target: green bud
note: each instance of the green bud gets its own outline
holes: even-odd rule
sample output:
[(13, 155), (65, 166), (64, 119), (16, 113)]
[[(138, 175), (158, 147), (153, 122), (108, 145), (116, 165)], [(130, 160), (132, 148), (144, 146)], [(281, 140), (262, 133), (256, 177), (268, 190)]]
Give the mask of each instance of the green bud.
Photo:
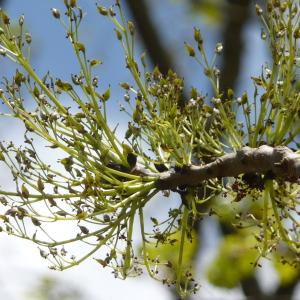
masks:
[(257, 15), (260, 16), (263, 14), (263, 10), (257, 3), (255, 6)]
[(97, 8), (99, 13), (104, 16), (107, 16), (108, 15), (108, 11), (107, 8), (106, 8), (103, 6), (98, 6)]
[(24, 22), (24, 15), (22, 15), (21, 17), (20, 15), (19, 21), (19, 25), (22, 26), (23, 26)]
[(293, 35), (295, 39), (300, 39), (300, 27), (296, 28)]
[(194, 28), (194, 39), (197, 43), (202, 45), (203, 44), (203, 40), (200, 29)]
[(25, 184), (22, 184), (21, 189), (21, 193), (22, 197), (26, 198), (27, 199), (28, 199), (30, 194), (29, 193), (28, 189), (26, 188)]
[(116, 29), (115, 28), (115, 32), (118, 40), (121, 41), (122, 40), (122, 36), (121, 32)]
[(131, 35), (134, 35), (135, 29), (134, 23), (130, 21), (128, 21), (128, 28)]
[(195, 57), (195, 51), (193, 47), (189, 44), (185, 43), (185, 48), (189, 56), (194, 57)]

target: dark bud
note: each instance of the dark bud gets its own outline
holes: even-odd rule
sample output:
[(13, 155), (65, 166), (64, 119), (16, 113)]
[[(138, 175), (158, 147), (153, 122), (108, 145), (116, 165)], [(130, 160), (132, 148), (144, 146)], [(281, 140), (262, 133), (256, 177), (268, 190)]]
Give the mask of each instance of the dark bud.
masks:
[(36, 226), (41, 226), (41, 222), (37, 219), (32, 217), (31, 219), (32, 223)]
[(168, 169), (164, 164), (154, 163), (154, 165), (157, 171), (161, 173), (164, 172), (168, 171)]
[(133, 153), (128, 153), (127, 157), (127, 161), (130, 167), (132, 168), (136, 166), (137, 160), (137, 156)]
[(261, 175), (260, 174), (252, 173), (247, 173), (242, 176), (242, 180), (249, 186), (249, 188), (255, 189), (254, 188), (261, 190), (264, 188), (264, 183)]

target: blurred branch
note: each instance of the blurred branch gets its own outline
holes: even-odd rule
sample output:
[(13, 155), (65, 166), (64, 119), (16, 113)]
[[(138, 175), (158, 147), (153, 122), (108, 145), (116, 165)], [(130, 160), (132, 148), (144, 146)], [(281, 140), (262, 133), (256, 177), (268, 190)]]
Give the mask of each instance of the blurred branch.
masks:
[[(172, 52), (167, 49), (163, 43), (158, 30), (153, 22), (151, 17), (149, 14), (149, 9), (146, 1), (142, 0), (126, 0), (127, 5), (135, 21), (138, 31), (143, 42), (146, 48), (153, 65), (158, 67), (161, 73), (166, 75), (170, 69), (174, 71), (180, 75), (176, 67), (176, 65), (172, 57)], [(179, 107), (183, 108), (188, 98), (188, 93), (184, 88), (182, 95), (182, 97), (178, 103)]]
[(248, 20), (250, 16), (250, 0), (227, 0), (228, 4), (226, 7), (226, 11), (225, 15), (226, 17), (224, 29), (222, 39), (224, 47), (223, 58), (223, 63), (220, 83), (221, 91), (227, 91), (228, 88), (234, 88), (236, 84), (237, 79), (239, 75), (242, 57), (244, 52), (243, 31)]
[(163, 44), (162, 40), (157, 29), (156, 29), (151, 17), (149, 15), (149, 8), (144, 0), (126, 0), (128, 7), (130, 10), (137, 26), (141, 38), (146, 48), (153, 65), (158, 66), (160, 71), (166, 75), (169, 69), (176, 70), (175, 64), (172, 58), (172, 54), (166, 48)]

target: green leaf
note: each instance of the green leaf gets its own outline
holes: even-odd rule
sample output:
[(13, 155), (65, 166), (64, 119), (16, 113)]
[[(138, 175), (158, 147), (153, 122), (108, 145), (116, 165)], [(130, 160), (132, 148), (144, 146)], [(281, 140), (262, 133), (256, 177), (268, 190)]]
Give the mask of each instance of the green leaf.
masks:
[[(168, 267), (173, 269), (175, 273), (178, 265), (178, 258), (180, 247), (181, 232), (177, 231), (168, 237), (168, 240), (163, 243), (152, 243), (148, 244), (147, 248), (149, 257), (151, 262), (151, 259), (155, 260), (155, 258), (159, 257), (160, 261), (168, 262)], [(196, 231), (192, 231), (192, 239), (186, 239), (184, 246), (183, 258), (182, 265), (182, 269), (189, 269), (192, 265), (192, 261), (196, 252), (198, 249), (198, 237)], [(157, 219), (152, 217), (151, 220), (154, 224), (158, 223)]]
[(257, 258), (257, 252), (254, 248), (255, 240), (250, 233), (246, 233), (246, 235), (238, 234), (232, 234), (225, 237), (223, 241), (219, 247), (218, 254), (209, 267), (207, 271), (207, 277), (210, 283), (219, 287), (230, 288), (237, 287), (240, 281), (251, 276), (255, 270), (253, 264)]
[(276, 271), (277, 271), (280, 282), (280, 286), (288, 286), (292, 283), (298, 280), (300, 272), (300, 266), (296, 259), (292, 254), (292, 253), (287, 254), (285, 253), (281, 255), (280, 256), (279, 253), (275, 255), (274, 256), (273, 264)]

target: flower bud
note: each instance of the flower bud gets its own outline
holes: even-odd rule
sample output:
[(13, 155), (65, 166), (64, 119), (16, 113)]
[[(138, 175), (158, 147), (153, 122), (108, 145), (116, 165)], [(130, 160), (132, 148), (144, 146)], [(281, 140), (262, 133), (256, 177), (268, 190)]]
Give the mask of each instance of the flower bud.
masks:
[(22, 26), (23, 26), (24, 22), (24, 15), (22, 15), (21, 17), (20, 15), (19, 21), (19, 25)]
[(60, 19), (60, 11), (58, 9), (54, 8), (51, 9), (52, 13), (53, 16), (55, 17), (53, 18)]
[(189, 56), (194, 57), (195, 57), (195, 51), (193, 47), (189, 44), (185, 43), (185, 45), (186, 51), (187, 51)]
[(108, 15), (108, 11), (107, 8), (106, 8), (103, 6), (98, 6), (97, 8), (99, 13), (104, 16), (107, 16)]
[(215, 52), (216, 54), (220, 54), (223, 50), (223, 46), (222, 43), (217, 43), (215, 48)]
[(130, 21), (128, 21), (128, 28), (131, 35), (134, 35), (135, 29), (134, 23)]
[(194, 28), (194, 40), (199, 44), (203, 44), (203, 40), (200, 29)]
[(295, 39), (300, 39), (300, 27), (296, 28), (293, 35)]
[(263, 10), (257, 3), (255, 6), (257, 15), (260, 16), (263, 14)]

